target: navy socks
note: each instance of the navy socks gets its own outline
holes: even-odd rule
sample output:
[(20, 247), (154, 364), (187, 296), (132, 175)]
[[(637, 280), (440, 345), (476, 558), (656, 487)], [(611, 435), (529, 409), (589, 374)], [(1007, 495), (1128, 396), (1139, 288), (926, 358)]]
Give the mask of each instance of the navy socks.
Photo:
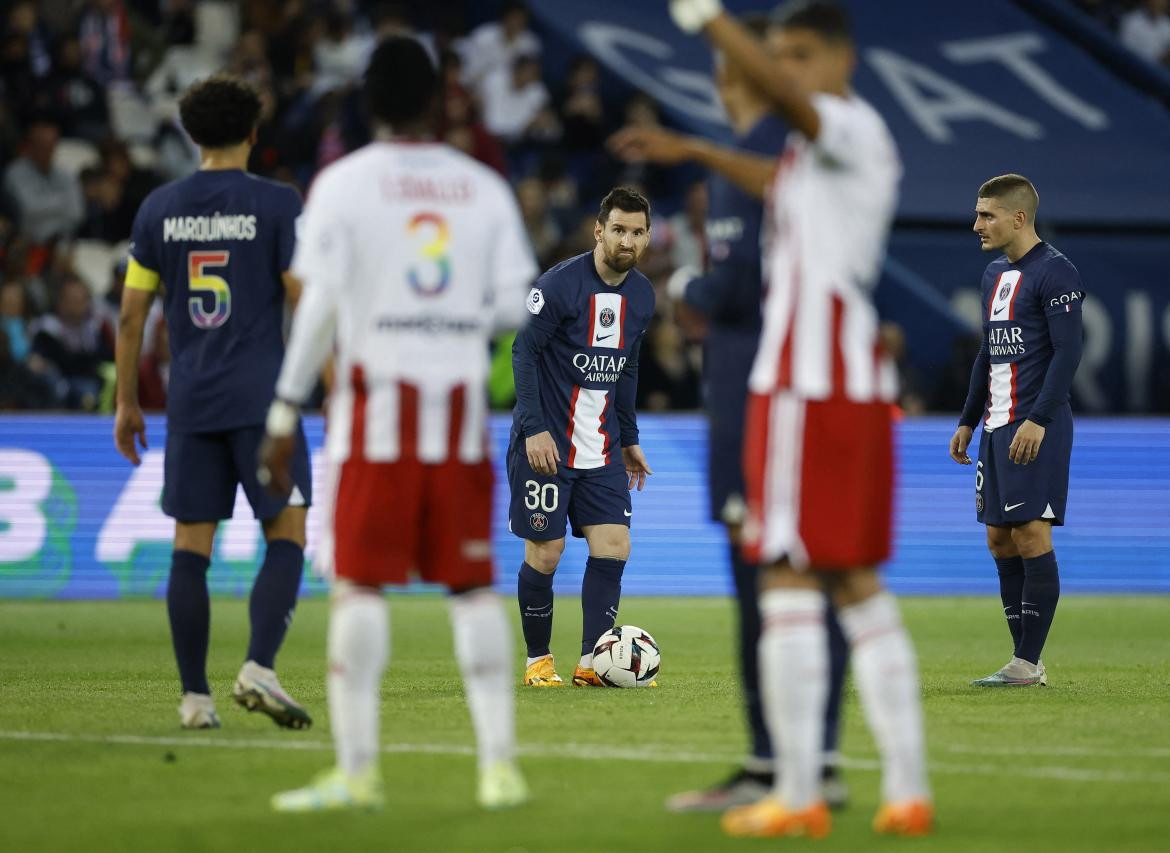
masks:
[(758, 649), (760, 634), (760, 621), (758, 587), (758, 566), (743, 560), (740, 549), (732, 544), (730, 551), (737, 600), (739, 621), (739, 654), (745, 706), (752, 742), (752, 756), (770, 761), (773, 756), (771, 741), (763, 714), (758, 661)]
[(613, 627), (617, 617), (621, 586), (621, 579), (625, 564), (625, 560), (590, 556), (587, 561), (581, 591), (582, 615), (582, 655), (592, 654), (596, 642), (604, 632)]
[(274, 668), (274, 660), (291, 622), (303, 573), (304, 555), (302, 547), (289, 540), (276, 539), (268, 543), (264, 561), (254, 582), (249, 602), (251, 637), (246, 659), (254, 661), (262, 667)]
[(1038, 663), (1052, 623), (1059, 598), (1060, 587), (1057, 562), (1053, 551), (1037, 557), (1023, 559), (1024, 575), (1021, 603), (1021, 636), (1017, 656), (1034, 664)]
[(518, 573), (517, 592), (523, 633), (527, 647), (527, 657), (534, 658), (550, 654), (554, 592), (553, 594), (553, 574), (543, 575), (524, 561)]
[(998, 572), (1001, 598), (1004, 614), (1012, 637), (1014, 653), (1018, 656), (1022, 632), (1021, 611), (1020, 605), (1025, 581), (1025, 572), (1023, 559), (1019, 556), (1001, 558), (995, 558)]
[(206, 671), (210, 624), (210, 609), (206, 575), (210, 563), (209, 558), (190, 551), (176, 550), (172, 554), (172, 561), (166, 597), (174, 651), (184, 692), (210, 694)]
[(844, 684), (849, 656), (849, 644), (838, 619), (836, 608), (830, 598), (826, 607), (826, 623), (829, 645), (829, 690), (826, 703), (824, 738), (824, 752), (829, 753), (837, 752), (840, 728), (840, 718)]

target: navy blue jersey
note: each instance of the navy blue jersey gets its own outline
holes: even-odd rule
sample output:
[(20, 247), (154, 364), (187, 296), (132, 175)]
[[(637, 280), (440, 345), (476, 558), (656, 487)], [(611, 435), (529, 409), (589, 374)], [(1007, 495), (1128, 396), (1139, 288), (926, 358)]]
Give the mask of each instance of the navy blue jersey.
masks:
[(283, 273), (290, 267), (295, 241), (295, 222), (303, 206), (296, 189), (237, 170), (203, 170), (151, 192), (138, 211), (133, 228), (127, 287), (152, 290), (162, 281), (171, 355), (167, 411), (169, 429), (190, 432), (215, 431), (263, 423), (283, 357)]
[[(762, 276), (760, 236), (763, 217), (763, 203), (720, 175), (712, 174), (708, 181), (708, 212), (706, 228), (708, 251), (708, 270), (688, 283), (683, 299), (706, 316), (708, 325), (703, 351), (704, 399), (710, 421), (708, 483), (712, 518), (732, 520), (745, 492), (741, 461), (748, 378), (756, 354), (761, 326)], [(739, 149), (775, 157), (784, 147), (787, 131), (783, 122), (768, 114), (736, 141)]]
[(586, 469), (621, 463), (619, 448), (639, 443), (634, 405), (639, 347), (655, 309), (655, 293), (648, 279), (634, 268), (620, 285), (607, 285), (596, 272), (592, 251), (559, 263), (539, 278), (529, 295), (528, 306), (531, 316), (512, 348), (517, 391), (513, 431), (524, 438), (548, 430), (556, 441), (563, 466)]
[[(1056, 408), (1068, 404), (1071, 381), (1080, 353), (1080, 317), (1085, 294), (1078, 271), (1064, 255), (1042, 241), (1014, 264), (1003, 255), (989, 264), (982, 278), (982, 295), (984, 340), (982, 357), (987, 357), (987, 405), (984, 429), (994, 429), (1024, 418), (1045, 425)], [(1062, 354), (1074, 353), (1069, 365), (1059, 364), (1053, 373), (1054, 356), (1061, 351), (1057, 336), (1075, 338)], [(1071, 334), (1063, 328), (1072, 325)]]

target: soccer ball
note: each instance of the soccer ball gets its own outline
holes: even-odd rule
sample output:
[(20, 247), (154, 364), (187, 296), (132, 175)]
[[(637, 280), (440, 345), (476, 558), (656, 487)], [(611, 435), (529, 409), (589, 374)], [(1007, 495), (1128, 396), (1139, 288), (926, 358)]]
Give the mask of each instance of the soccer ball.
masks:
[(650, 686), (659, 672), (661, 661), (659, 647), (651, 635), (638, 626), (616, 626), (603, 634), (594, 646), (593, 668), (600, 680), (608, 686), (626, 688)]

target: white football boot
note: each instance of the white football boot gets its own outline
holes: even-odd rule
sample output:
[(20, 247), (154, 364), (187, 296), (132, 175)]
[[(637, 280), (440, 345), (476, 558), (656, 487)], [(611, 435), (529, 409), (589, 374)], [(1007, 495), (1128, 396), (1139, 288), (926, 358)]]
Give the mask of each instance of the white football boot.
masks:
[(1019, 658), (1014, 656), (1006, 665), (996, 672), (986, 677), (971, 682), (971, 686), (986, 687), (1000, 687), (1043, 686), (1047, 684), (1046, 674), (1042, 666)]
[(312, 723), (311, 718), (302, 706), (290, 697), (281, 686), (274, 671), (249, 660), (243, 664), (234, 686), (233, 695), (236, 702), (249, 711), (265, 712), (278, 726), (295, 729), (308, 729)]
[(210, 695), (187, 692), (182, 695), (181, 703), (178, 710), (182, 729), (211, 729), (220, 728), (221, 724), (216, 712), (214, 702)]

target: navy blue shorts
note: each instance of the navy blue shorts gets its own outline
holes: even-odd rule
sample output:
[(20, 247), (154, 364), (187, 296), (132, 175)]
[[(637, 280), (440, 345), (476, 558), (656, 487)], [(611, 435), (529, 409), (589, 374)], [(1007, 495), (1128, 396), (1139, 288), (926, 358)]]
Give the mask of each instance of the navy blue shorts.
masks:
[(563, 538), (566, 532), (566, 521), (571, 524), (573, 536), (582, 537), (584, 526), (603, 524), (620, 524), (631, 526), (632, 504), (628, 487), (628, 477), (622, 464), (612, 464), (592, 469), (572, 469), (560, 464), (555, 475), (549, 476), (536, 473), (529, 464), (522, 438), (513, 437), (507, 456), (507, 469), (510, 491), (509, 528), (514, 535), (527, 540), (548, 541)]
[(1037, 458), (1027, 465), (1019, 465), (1009, 459), (1009, 447), (1023, 420), (1019, 420), (988, 433), (985, 429), (981, 436), (976, 473), (976, 507), (978, 522), (989, 525), (1010, 526), (1044, 518), (1056, 526), (1064, 525), (1073, 434), (1071, 410), (1067, 405), (1057, 410), (1046, 430)]
[(264, 521), (273, 519), (288, 505), (311, 505), (312, 489), (309, 457), (303, 430), (298, 430), (297, 445), (292, 462), (292, 475), (295, 487), (290, 497), (278, 497), (267, 491), (257, 480), (258, 450), (265, 433), (263, 424), (218, 432), (191, 433), (167, 431), (162, 509), (165, 514), (183, 523), (211, 522), (232, 518), (238, 484), (242, 486), (257, 519)]

